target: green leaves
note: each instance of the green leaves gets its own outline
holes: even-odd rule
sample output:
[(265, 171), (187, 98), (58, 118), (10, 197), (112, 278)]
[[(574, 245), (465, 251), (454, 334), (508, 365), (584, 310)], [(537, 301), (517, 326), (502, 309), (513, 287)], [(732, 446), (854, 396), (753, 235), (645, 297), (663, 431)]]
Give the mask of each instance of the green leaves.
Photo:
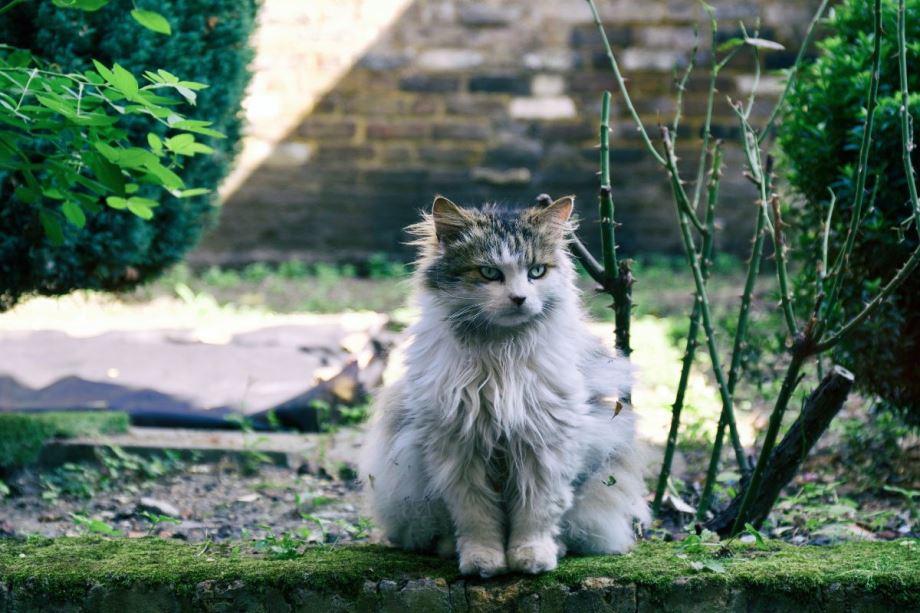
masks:
[(111, 196), (106, 199), (106, 203), (112, 208), (120, 210), (125, 209), (143, 219), (148, 220), (153, 218), (153, 210), (159, 203), (151, 199), (134, 196), (127, 198)]
[(52, 3), (59, 8), (65, 8), (83, 10), (83, 11), (92, 12), (99, 10), (108, 4), (110, 0), (52, 0)]
[(166, 148), (179, 155), (193, 156), (197, 153), (203, 153), (208, 154), (213, 153), (213, 149), (201, 143), (196, 142), (192, 134), (184, 133), (167, 139), (164, 143)]
[(131, 13), (132, 18), (142, 26), (154, 32), (166, 35), (171, 35), (171, 28), (167, 20), (159, 13), (152, 11), (140, 9), (133, 9)]
[[(164, 70), (146, 72), (144, 84), (124, 66), (93, 61), (94, 69), (85, 73), (61, 74), (58, 68), (46, 70), (30, 53), (0, 48), (0, 169), (10, 175), (14, 185), (13, 198), (32, 206), (51, 244), (62, 245), (68, 233), (82, 230), (90, 217), (107, 206), (147, 220), (153, 217), (159, 195), (182, 198), (205, 195), (209, 190), (186, 186), (180, 175), (184, 158), (213, 152), (212, 148), (198, 138), (224, 136), (210, 128), (210, 122), (186, 119), (181, 113), (181, 103), (195, 102), (195, 92), (206, 85), (184, 80)], [(137, 115), (146, 116), (153, 127), (135, 143), (121, 121)]]

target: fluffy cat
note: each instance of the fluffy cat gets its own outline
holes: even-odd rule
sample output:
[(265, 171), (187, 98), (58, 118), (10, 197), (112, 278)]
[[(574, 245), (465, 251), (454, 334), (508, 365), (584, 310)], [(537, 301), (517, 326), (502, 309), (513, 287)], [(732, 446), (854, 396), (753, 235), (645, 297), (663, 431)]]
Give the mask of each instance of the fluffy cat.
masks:
[(462, 208), (440, 196), (435, 199), (432, 213), (410, 228), (421, 251), (415, 276), (421, 319), (412, 327), (404, 377), (379, 395), (376, 419), (362, 455), (361, 471), (377, 523), (392, 543), (408, 550), (436, 551), (443, 556), (458, 556), (461, 573), (489, 577), (509, 570), (535, 574), (554, 569), (565, 551), (584, 553), (620, 553), (634, 543), (634, 520), (648, 521), (641, 461), (634, 438), (634, 416), (628, 407), (617, 415), (617, 400), (629, 392), (629, 362), (610, 353), (587, 328), (575, 283), (575, 271), (565, 245), (575, 199), (566, 196), (545, 207), (510, 211), (488, 205), (480, 209)]

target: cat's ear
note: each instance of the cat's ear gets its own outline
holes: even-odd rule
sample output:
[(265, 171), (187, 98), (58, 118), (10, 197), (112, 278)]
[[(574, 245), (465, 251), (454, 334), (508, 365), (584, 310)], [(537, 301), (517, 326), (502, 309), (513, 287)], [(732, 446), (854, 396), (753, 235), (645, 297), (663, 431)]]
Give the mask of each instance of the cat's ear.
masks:
[(571, 195), (562, 197), (540, 208), (537, 215), (542, 221), (563, 227), (570, 219), (574, 209), (574, 196)]
[(436, 235), (439, 241), (449, 240), (452, 236), (461, 231), (468, 226), (471, 220), (469, 213), (445, 197), (437, 195), (434, 200), (432, 208), (432, 216), (435, 226)]

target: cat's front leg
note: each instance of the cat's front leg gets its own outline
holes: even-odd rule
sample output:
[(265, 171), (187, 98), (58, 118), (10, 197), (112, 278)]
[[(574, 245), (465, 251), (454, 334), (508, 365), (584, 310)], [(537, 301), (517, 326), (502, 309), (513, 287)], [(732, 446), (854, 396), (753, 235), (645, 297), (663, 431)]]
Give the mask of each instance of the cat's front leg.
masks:
[(557, 539), (563, 514), (572, 506), (573, 494), (569, 479), (561, 472), (563, 458), (549, 452), (542, 457), (535, 457), (532, 463), (524, 465), (526, 473), (517, 475), (518, 491), (514, 497), (510, 515), (511, 527), (507, 552), (508, 563), (511, 570), (531, 574), (537, 574), (555, 569), (560, 555), (564, 553)]
[(440, 468), (435, 478), (443, 484), (441, 490), (455, 527), (460, 572), (465, 575), (477, 575), (486, 578), (507, 572), (504, 518), (497, 493), (490, 483), (484, 463), (478, 460), (459, 462), (454, 458), (446, 460), (442, 458), (439, 464)]

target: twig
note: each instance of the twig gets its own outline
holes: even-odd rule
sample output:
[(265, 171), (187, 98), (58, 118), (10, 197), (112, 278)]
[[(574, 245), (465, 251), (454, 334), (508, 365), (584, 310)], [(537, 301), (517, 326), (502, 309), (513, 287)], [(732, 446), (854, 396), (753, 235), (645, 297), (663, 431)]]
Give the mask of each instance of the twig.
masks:
[[(699, 219), (695, 212), (684, 188), (677, 165), (677, 160), (672, 141), (670, 141), (670, 135), (665, 147), (665, 166), (668, 172), (675, 200), (679, 209), (687, 218), (701, 235), (705, 236), (709, 232)], [(662, 130), (667, 130), (667, 128), (662, 127)]]
[(860, 313), (855, 316), (847, 323), (829, 337), (816, 344), (813, 353), (819, 353), (827, 350), (835, 346), (848, 334), (874, 313), (885, 299), (892, 295), (920, 264), (920, 247), (919, 245), (898, 272), (885, 286), (872, 301), (865, 306)]
[(0, 15), (2, 15), (9, 11), (16, 6), (26, 1), (24, 0), (12, 0), (2, 7), (0, 7)]
[(586, 0), (590, 7), (594, 21), (604, 44), (606, 54), (608, 58), (620, 92), (638, 130), (648, 150), (655, 160), (662, 166), (666, 165), (665, 159), (657, 150), (649, 137), (645, 128), (632, 102), (618, 64), (607, 37), (594, 0)]
[(696, 27), (694, 30), (695, 42), (690, 54), (690, 59), (682, 77), (676, 84), (676, 90), (675, 113), (672, 125), (672, 131), (676, 140), (681, 119), (682, 119), (683, 103), (683, 98), (687, 82), (695, 66), (697, 53), (699, 48), (699, 31)]
[(779, 198), (775, 193), (770, 200), (770, 204), (773, 214), (773, 236), (774, 252), (776, 260), (782, 309), (790, 333), (793, 337), (799, 333), (793, 310), (792, 299), (788, 286), (788, 275), (785, 254), (786, 249), (783, 232), (783, 224), (781, 216)]
[(822, 242), (822, 253), (821, 268), (818, 272), (819, 291), (823, 292), (824, 280), (828, 272), (829, 238), (834, 211), (836, 203), (836, 195), (832, 189), (828, 188), (830, 195), (829, 209), (825, 221)]
[(582, 265), (591, 277), (599, 286), (603, 287), (605, 279), (604, 269), (597, 261), (578, 237), (573, 234), (570, 238), (569, 247), (580, 261)]

